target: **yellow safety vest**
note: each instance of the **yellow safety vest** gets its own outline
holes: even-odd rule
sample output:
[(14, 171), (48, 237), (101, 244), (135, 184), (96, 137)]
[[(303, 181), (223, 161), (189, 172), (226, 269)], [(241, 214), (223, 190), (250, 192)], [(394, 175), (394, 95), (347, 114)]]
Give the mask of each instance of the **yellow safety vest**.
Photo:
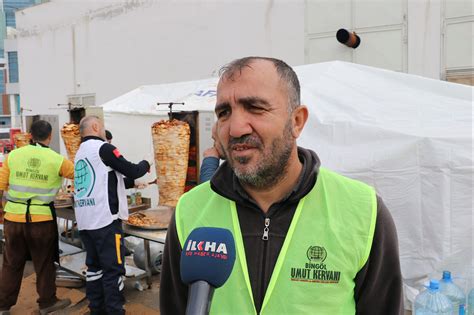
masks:
[(38, 145), (28, 145), (12, 151), (8, 156), (8, 164), (10, 169), (9, 184), (8, 192), (6, 198), (5, 212), (17, 215), (20, 214), (26, 214), (27, 204), (30, 203), (29, 214), (51, 216), (51, 210), (47, 205), (54, 201), (54, 199), (61, 185), (61, 177), (59, 174), (64, 158), (54, 151), (49, 148)]
[[(371, 249), (377, 213), (376, 194), (372, 187), (321, 168), (315, 185), (309, 194), (300, 200), (275, 266), (264, 299), (260, 314), (355, 314), (354, 288), (356, 275), (366, 263)], [(181, 247), (192, 230), (198, 227), (217, 227), (229, 229), (233, 234), (236, 244), (236, 261), (231, 275), (226, 283), (215, 291), (211, 307), (211, 314), (256, 314), (248, 272), (243, 242), (235, 202), (228, 200), (212, 191), (209, 182), (205, 182), (182, 196), (178, 203), (176, 211), (176, 225)]]

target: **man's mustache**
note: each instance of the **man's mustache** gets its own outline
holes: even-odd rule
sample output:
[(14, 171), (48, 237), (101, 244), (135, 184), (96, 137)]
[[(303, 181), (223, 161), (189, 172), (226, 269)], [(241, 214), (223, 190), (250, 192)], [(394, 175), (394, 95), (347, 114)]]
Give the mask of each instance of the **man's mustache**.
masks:
[(251, 135), (245, 135), (237, 138), (232, 136), (229, 140), (228, 148), (231, 149), (234, 145), (239, 144), (244, 144), (253, 147), (258, 148), (262, 148), (263, 144), (260, 138), (256, 135), (255, 135), (249, 134)]

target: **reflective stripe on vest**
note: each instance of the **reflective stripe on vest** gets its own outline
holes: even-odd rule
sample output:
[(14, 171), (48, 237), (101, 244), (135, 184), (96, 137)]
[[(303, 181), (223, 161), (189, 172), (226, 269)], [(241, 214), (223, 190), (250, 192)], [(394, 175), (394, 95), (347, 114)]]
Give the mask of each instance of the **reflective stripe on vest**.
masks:
[(9, 185), (9, 189), (11, 189), (19, 192), (23, 192), (39, 194), (46, 194), (53, 195), (57, 194), (57, 188), (50, 189), (38, 188), (31, 187), (27, 186), (15, 185)]
[[(6, 198), (8, 201), (12, 201), (16, 202), (25, 203), (29, 200), (31, 199), (33, 201), (41, 201), (41, 203), (50, 203), (50, 202), (54, 201), (55, 197), (55, 194), (51, 196), (44, 196), (36, 195), (33, 199), (29, 197), (15, 197), (9, 192), (8, 191)], [(40, 203), (36, 203), (39, 204), (41, 204)]]
[(53, 202), (56, 194), (60, 187), (62, 179), (59, 174), (64, 158), (60, 155), (49, 148), (43, 147), (39, 145), (29, 145), (24, 147), (14, 150), (8, 155), (8, 164), (10, 169), (9, 186), (6, 197), (8, 202), (5, 207), (5, 212), (16, 214), (22, 214), (26, 213), (26, 203), (31, 199), (30, 214), (52, 215), (49, 207), (39, 206)]
[[(309, 194), (299, 202), (272, 274), (265, 296), (260, 314), (355, 314), (354, 278), (367, 261), (371, 248), (375, 226), (377, 208), (375, 191), (365, 184), (343, 177), (321, 167), (315, 185)], [(232, 274), (224, 286), (215, 291), (211, 308), (211, 314), (256, 314), (247, 266), (247, 260), (235, 203), (213, 192), (208, 181), (200, 185), (181, 197), (176, 209), (176, 225), (179, 239), (182, 245), (191, 231), (198, 227), (218, 227), (230, 229), (235, 237), (237, 256)], [(272, 242), (272, 226), (270, 223), (270, 237), (268, 242)]]

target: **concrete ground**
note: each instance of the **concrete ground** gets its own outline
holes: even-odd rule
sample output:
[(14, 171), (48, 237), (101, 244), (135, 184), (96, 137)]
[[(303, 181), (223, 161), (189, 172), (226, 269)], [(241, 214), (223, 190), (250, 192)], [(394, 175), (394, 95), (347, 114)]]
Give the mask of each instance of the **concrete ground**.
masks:
[[(126, 300), (126, 309), (128, 305), (133, 307), (139, 305), (147, 307), (150, 310), (144, 311), (139, 311), (140, 314), (159, 314), (159, 274), (152, 276), (152, 284), (151, 288), (141, 291), (135, 288), (136, 284), (135, 281), (131, 281), (127, 280), (125, 283), (124, 293)], [(84, 299), (83, 301), (62, 311), (55, 312), (56, 315), (71, 314), (87, 314), (88, 299)], [(33, 263), (30, 261), (25, 265), (24, 279), (34, 273)], [(85, 287), (77, 289), (85, 293)], [(145, 286), (145, 281), (141, 279), (140, 283)], [(135, 312), (131, 311), (127, 311), (127, 314), (134, 314)], [(36, 300), (38, 296), (31, 296), (32, 299)], [(0, 253), (0, 261), (3, 261), (3, 257)]]

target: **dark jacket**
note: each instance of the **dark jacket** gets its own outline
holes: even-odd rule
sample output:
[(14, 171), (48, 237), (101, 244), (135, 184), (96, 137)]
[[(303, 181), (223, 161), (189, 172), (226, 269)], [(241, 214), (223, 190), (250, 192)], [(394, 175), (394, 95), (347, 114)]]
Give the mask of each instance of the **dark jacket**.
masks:
[[(219, 169), (211, 180), (211, 187), (216, 193), (236, 202), (238, 215), (247, 259), (247, 264), (256, 310), (260, 311), (271, 276), (297, 206), (300, 199), (310, 192), (316, 182), (320, 163), (319, 159), (315, 153), (309, 150), (298, 148), (298, 153), (300, 160), (303, 164), (303, 169), (297, 184), (291, 193), (281, 201), (273, 204), (265, 214), (243, 189), (233, 172), (226, 161)], [(377, 196), (377, 218), (372, 247), (367, 263), (357, 274), (355, 280), (354, 298), (356, 302), (357, 314), (403, 314), (403, 301), (402, 278), (400, 269), (397, 234), (393, 220), (381, 198)], [(184, 314), (186, 308), (188, 287), (181, 282), (180, 275), (180, 260), (181, 248), (177, 235), (175, 221), (173, 217), (169, 227), (164, 251), (160, 289), (160, 309), (162, 315), (175, 314)], [(262, 240), (265, 218), (271, 218), (271, 223), (268, 242)]]

